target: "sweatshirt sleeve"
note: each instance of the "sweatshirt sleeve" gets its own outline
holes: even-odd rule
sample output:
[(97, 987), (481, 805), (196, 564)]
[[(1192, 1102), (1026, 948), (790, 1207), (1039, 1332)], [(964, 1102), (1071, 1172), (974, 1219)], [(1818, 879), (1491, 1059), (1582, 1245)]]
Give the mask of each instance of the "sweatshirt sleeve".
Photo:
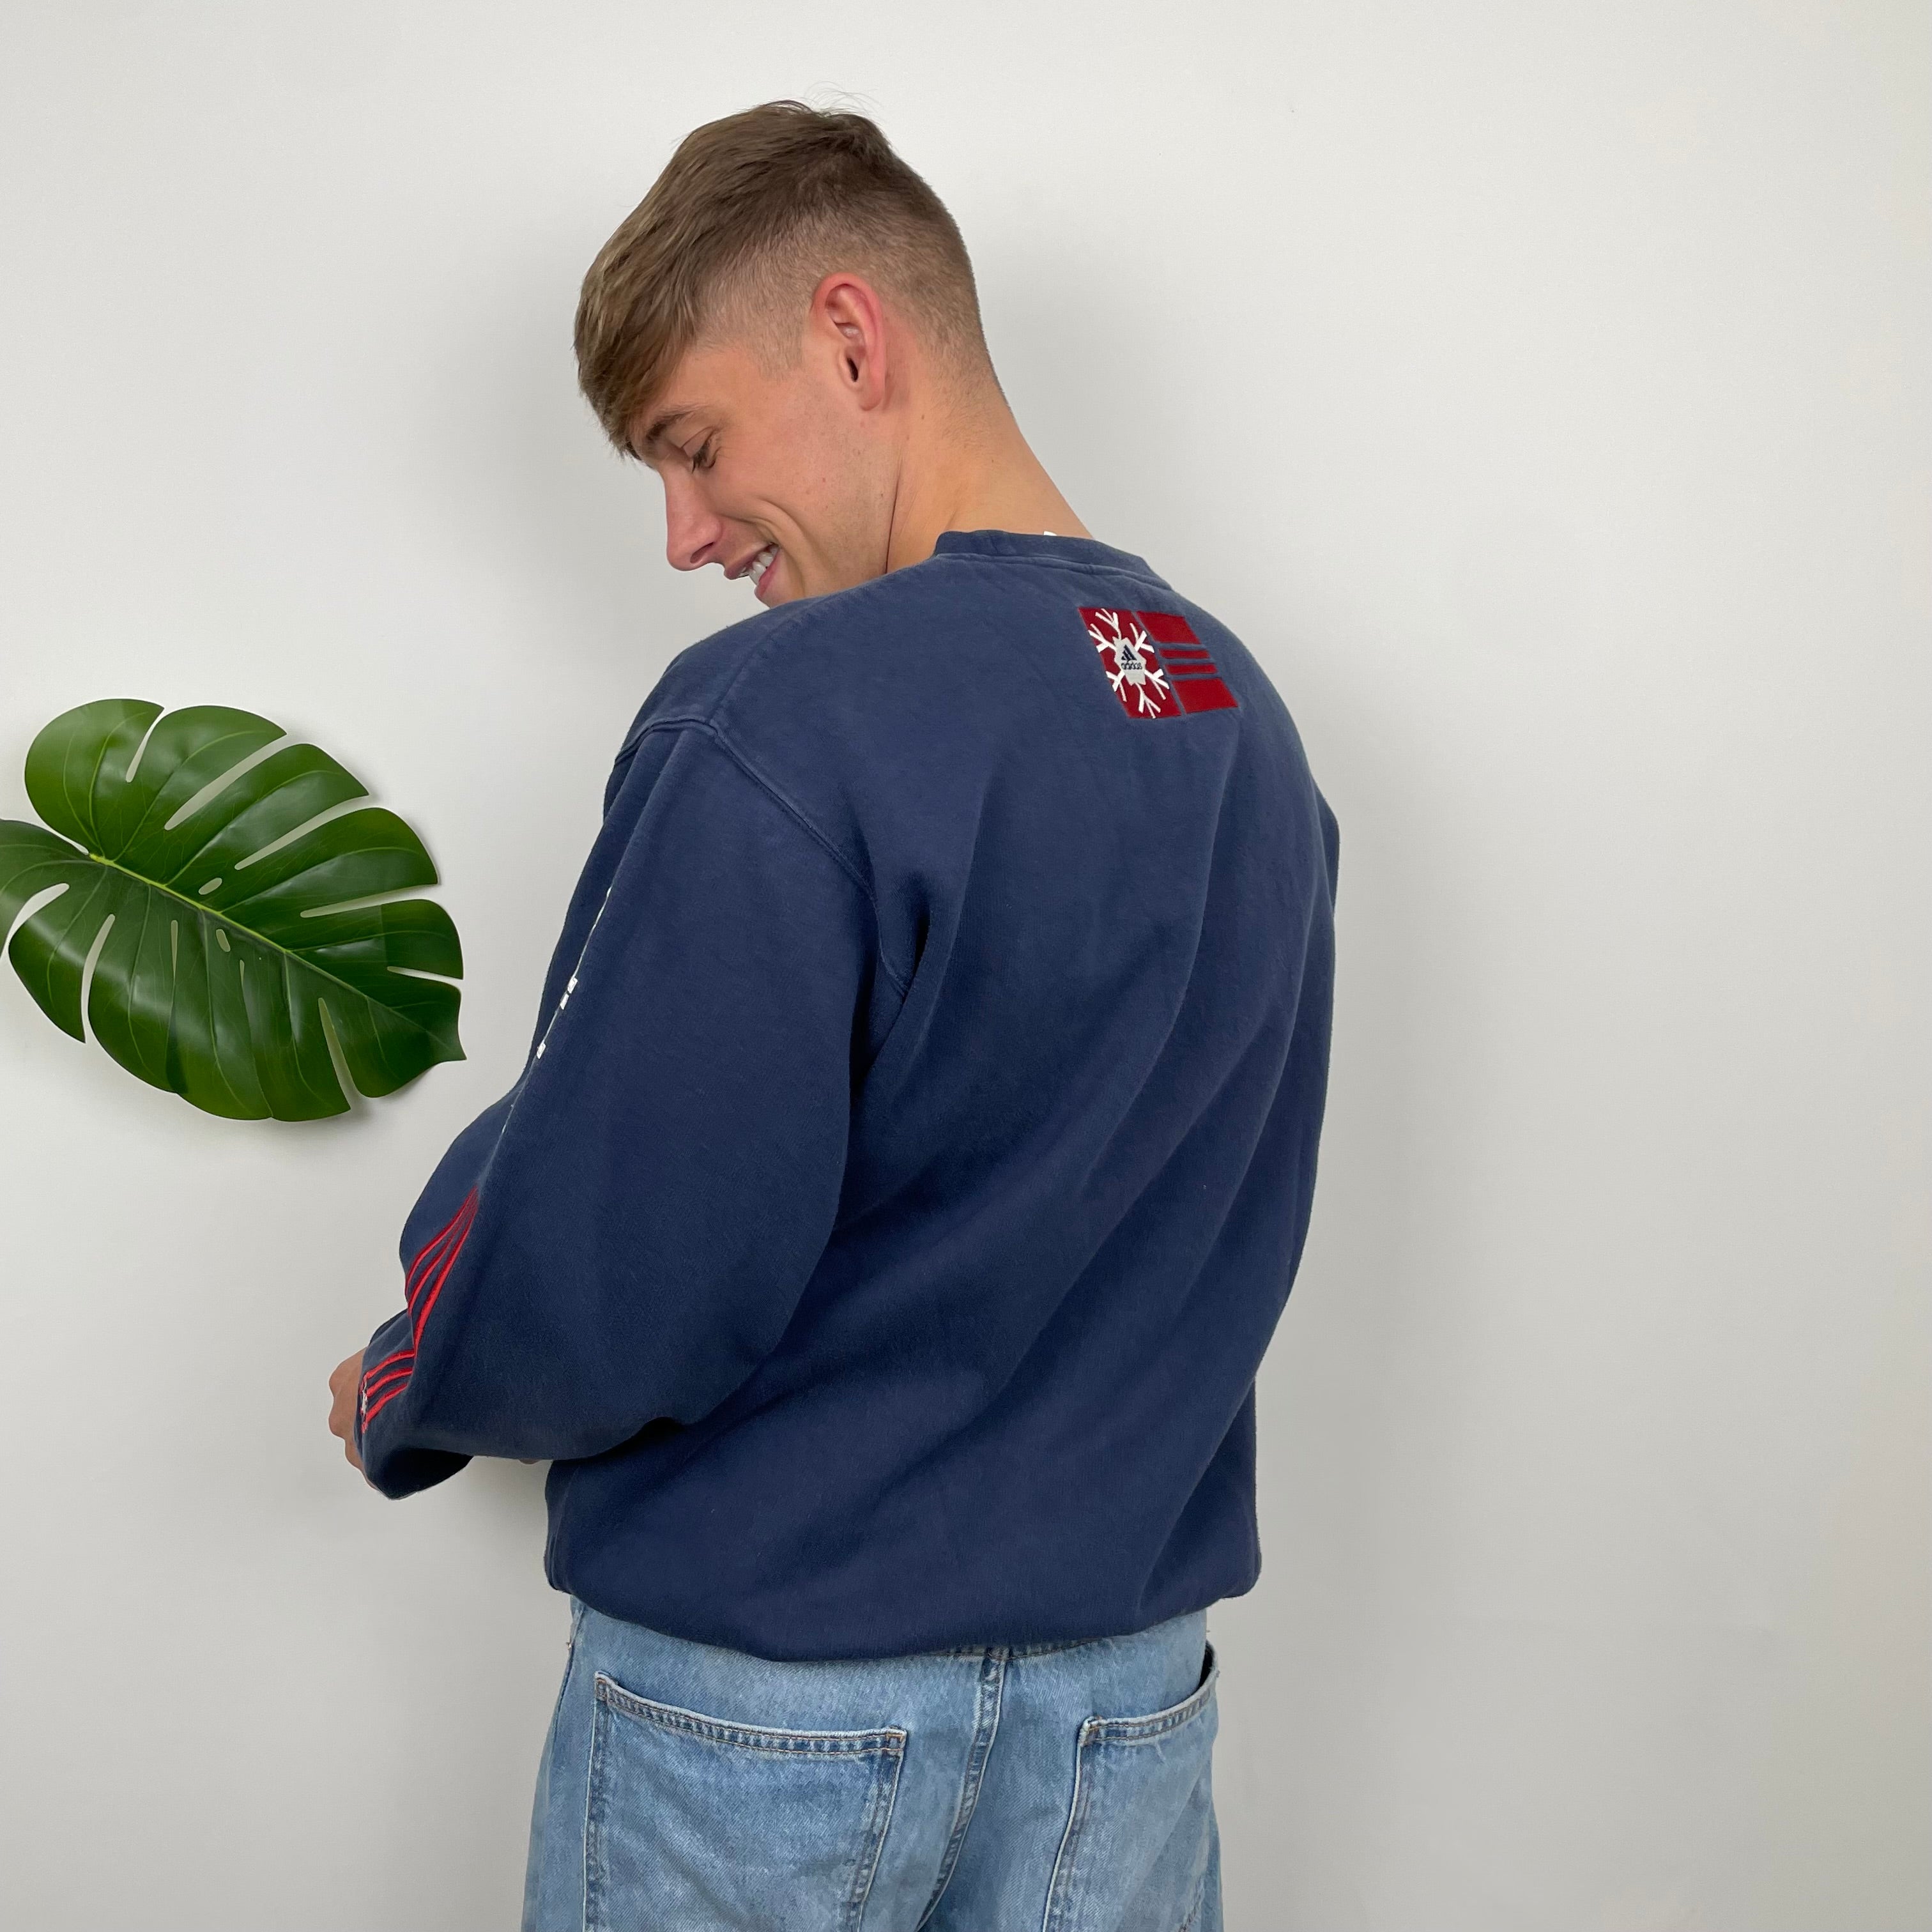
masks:
[(366, 1474), (380, 1491), (399, 1496), (443, 1479), (472, 1456), (574, 1460), (613, 1448), (655, 1420), (697, 1420), (745, 1380), (778, 1342), (832, 1230), (844, 1178), (855, 1015), (867, 993), (874, 952), (869, 898), (829, 846), (700, 725), (658, 732), (622, 780), (578, 894), (587, 936), (566, 932), (531, 1056), (516, 1087), (457, 1138), (416, 1204), (402, 1240), (405, 1304), (366, 1351), (357, 1426)]

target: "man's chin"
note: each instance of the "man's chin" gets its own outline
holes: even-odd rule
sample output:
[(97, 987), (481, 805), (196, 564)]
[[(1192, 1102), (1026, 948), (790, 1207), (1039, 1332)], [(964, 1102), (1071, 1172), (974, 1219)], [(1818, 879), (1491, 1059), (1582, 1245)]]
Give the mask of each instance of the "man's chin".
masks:
[(771, 608), (814, 594), (788, 576), (772, 582), (777, 572), (767, 572), (766, 578), (755, 590), (754, 595), (766, 608)]

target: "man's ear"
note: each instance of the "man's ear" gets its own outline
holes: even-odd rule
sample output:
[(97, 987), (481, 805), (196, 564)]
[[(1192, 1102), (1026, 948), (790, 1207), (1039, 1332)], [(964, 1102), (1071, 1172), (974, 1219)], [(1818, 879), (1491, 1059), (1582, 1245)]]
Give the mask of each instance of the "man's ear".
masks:
[(862, 278), (841, 271), (825, 277), (814, 292), (808, 315), (807, 338), (830, 358), (837, 387), (863, 411), (878, 409), (886, 400), (890, 373), (887, 328), (884, 306), (875, 289)]

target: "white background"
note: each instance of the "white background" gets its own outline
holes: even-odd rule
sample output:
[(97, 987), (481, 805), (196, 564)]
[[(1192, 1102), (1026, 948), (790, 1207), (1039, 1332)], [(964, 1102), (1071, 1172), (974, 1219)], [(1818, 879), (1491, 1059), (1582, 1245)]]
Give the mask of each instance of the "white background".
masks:
[(664, 566), (655, 484), (606, 452), (574, 391), (568, 328), (581, 271), (690, 125), (776, 93), (856, 96), (950, 200), (975, 251), (997, 362), (1036, 446), (1086, 521), (1222, 614), (1270, 667), (1343, 826), (1341, 975), (1330, 1121), (1308, 1261), (1263, 1378), (1264, 1580), (1214, 1619), (1227, 1666), (1219, 1782), (1234, 1932), (1920, 1932), (1932, 1918), (1928, 1702), (1927, 922), (1928, 28), (1917, 4), (1008, 5), (962, 9), (6, 0), (0, 44), (0, 813), (27, 815), (20, 761), (48, 717), (104, 694), (242, 704), (318, 738), (425, 832), (466, 942), (465, 1063), (346, 1120), (296, 1127), (206, 1119), (56, 1032), (0, 973), (0, 1923), (28, 1932), (476, 1932), (514, 1924), (531, 1772), (561, 1662), (562, 1608), (541, 1580), (538, 1472), (489, 1466), (403, 1507), (366, 1492), (322, 1432), (325, 1372), (397, 1304), (399, 1222), (447, 1137), (512, 1081), (610, 752), (669, 655), (750, 607), (747, 592)]

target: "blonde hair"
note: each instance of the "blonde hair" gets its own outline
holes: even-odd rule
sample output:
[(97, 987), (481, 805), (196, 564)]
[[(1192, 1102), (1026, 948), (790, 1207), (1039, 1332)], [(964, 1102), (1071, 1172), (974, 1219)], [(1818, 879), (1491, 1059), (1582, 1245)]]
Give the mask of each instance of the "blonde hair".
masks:
[(874, 122), (857, 113), (822, 112), (791, 100), (770, 102), (700, 128), (686, 137), (644, 199), (603, 246), (584, 279), (574, 329), (580, 384), (607, 434), (621, 452), (636, 455), (630, 436), (682, 357), (694, 343), (716, 333), (759, 337), (764, 351), (790, 359), (811, 292), (824, 274), (842, 268), (865, 274), (912, 315), (935, 349), (958, 362), (985, 364), (986, 352), (971, 264), (958, 227), (930, 187), (897, 155)]

